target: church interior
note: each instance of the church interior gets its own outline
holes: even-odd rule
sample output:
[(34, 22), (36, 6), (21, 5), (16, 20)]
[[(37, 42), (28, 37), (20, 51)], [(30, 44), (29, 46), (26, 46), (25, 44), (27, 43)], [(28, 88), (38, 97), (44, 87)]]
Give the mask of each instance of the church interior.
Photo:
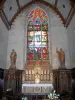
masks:
[(75, 100), (75, 0), (0, 0), (0, 100)]

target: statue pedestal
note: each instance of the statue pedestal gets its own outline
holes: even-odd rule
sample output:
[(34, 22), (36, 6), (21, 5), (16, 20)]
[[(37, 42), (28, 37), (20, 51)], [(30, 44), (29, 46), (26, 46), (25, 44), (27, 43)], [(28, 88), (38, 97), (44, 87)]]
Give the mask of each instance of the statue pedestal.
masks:
[(54, 84), (53, 82), (54, 86), (54, 89), (59, 93), (63, 92), (64, 91), (70, 91), (72, 88), (72, 81), (71, 70), (69, 69), (64, 68), (61, 68), (53, 70), (53, 80)]
[(66, 66), (64, 65), (60, 65), (58, 69), (66, 69)]
[(22, 86), (21, 88), (22, 84), (22, 70), (16, 69), (16, 67), (14, 68), (10, 68), (5, 70), (4, 75), (4, 84), (5, 82), (4, 87), (4, 91), (7, 91), (7, 89), (12, 89), (13, 93), (12, 95), (16, 95), (17, 93), (21, 93), (21, 90)]
[(10, 65), (10, 68), (12, 68), (16, 69), (16, 65)]

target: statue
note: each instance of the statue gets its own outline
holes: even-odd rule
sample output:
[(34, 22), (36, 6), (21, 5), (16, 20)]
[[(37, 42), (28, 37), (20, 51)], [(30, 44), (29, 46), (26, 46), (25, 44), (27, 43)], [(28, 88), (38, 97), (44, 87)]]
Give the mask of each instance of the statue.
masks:
[(62, 51), (62, 47), (59, 51), (58, 48), (56, 48), (56, 52), (58, 55), (58, 59), (61, 66), (64, 65), (65, 67), (65, 54), (63, 50)]
[(14, 49), (13, 48), (10, 56), (10, 59), (11, 67), (15, 66), (16, 68), (16, 61), (17, 55)]

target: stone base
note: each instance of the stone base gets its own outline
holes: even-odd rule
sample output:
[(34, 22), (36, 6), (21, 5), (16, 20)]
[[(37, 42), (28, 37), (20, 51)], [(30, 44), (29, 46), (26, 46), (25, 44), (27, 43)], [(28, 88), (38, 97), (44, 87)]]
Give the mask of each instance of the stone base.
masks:
[(71, 70), (66, 68), (58, 68), (60, 69), (53, 70), (53, 75), (54, 89), (59, 93), (60, 93), (64, 91), (68, 91), (67, 92), (71, 90), (72, 88), (72, 81)]
[(66, 69), (66, 66), (64, 65), (60, 65), (58, 69)]
[(9, 69), (14, 69), (12, 68), (16, 69), (16, 65), (11, 65)]

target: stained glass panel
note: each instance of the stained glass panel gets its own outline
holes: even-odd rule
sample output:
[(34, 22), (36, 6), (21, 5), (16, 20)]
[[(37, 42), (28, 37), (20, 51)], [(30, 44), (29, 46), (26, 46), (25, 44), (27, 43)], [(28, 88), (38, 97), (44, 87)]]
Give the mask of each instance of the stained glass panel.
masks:
[(30, 60), (42, 60), (40, 59), (45, 60), (46, 60), (50, 57), (47, 56), (49, 55), (48, 52), (48, 17), (46, 13), (41, 9), (39, 8), (35, 8), (35, 9), (31, 11), (28, 17), (28, 28), (27, 43), (28, 43), (27, 48), (27, 59)]
[(41, 53), (35, 53), (34, 60), (38, 60), (41, 59)]
[(42, 53), (47, 53), (48, 49), (47, 47), (43, 47), (42, 49)]
[(47, 31), (48, 29), (49, 28), (45, 25), (43, 25), (42, 28), (43, 31)]
[(28, 53), (33, 53), (34, 52), (34, 48), (32, 47), (33, 48), (29, 48), (27, 49)]
[(35, 48), (35, 52), (37, 53), (41, 53), (41, 48), (39, 47), (37, 48)]
[(30, 20), (28, 24), (30, 26), (34, 25), (33, 24), (31, 20)]
[(31, 25), (28, 26), (28, 31), (32, 31), (33, 30), (33, 26)]
[(30, 42), (34, 41), (34, 40), (33, 36), (29, 36), (31, 37), (28, 37), (28, 41)]
[(41, 41), (39, 42), (35, 41), (34, 45), (36, 46), (34, 47), (41, 47)]
[(42, 59), (48, 59), (49, 57), (50, 56), (46, 53), (42, 53)]
[(28, 56), (28, 60), (33, 60), (33, 56), (34, 58), (33, 54), (29, 53)]
[(35, 33), (35, 37), (37, 35), (41, 35), (41, 31), (36, 31)]
[(34, 36), (34, 32), (33, 31), (29, 31), (31, 32), (28, 32), (28, 36)]
[(42, 26), (48, 26), (47, 20), (44, 20), (42, 24)]
[(36, 25), (36, 24), (40, 24), (42, 22), (43, 24), (44, 22), (46, 26), (48, 19), (48, 18), (47, 14), (41, 9), (39, 8), (35, 8), (35, 10), (32, 10), (29, 15), (28, 17), (28, 21), (29, 21), (31, 26), (32, 23)]
[(41, 30), (41, 26), (39, 25), (34, 25), (33, 28), (35, 31), (40, 31)]
[(42, 36), (42, 41), (48, 41), (48, 37), (46, 36)]
[(28, 47), (33, 47), (34, 46), (34, 42), (28, 42)]
[(42, 42), (42, 47), (46, 47), (48, 45), (47, 42)]
[(37, 31), (39, 32), (35, 32), (35, 42), (37, 42), (41, 41), (41, 31)]
[(36, 42), (41, 41), (41, 36), (40, 35), (36, 35), (35, 37), (35, 41), (38, 41)]
[(42, 35), (46, 35), (47, 36), (48, 35), (47, 31), (42, 31)]

